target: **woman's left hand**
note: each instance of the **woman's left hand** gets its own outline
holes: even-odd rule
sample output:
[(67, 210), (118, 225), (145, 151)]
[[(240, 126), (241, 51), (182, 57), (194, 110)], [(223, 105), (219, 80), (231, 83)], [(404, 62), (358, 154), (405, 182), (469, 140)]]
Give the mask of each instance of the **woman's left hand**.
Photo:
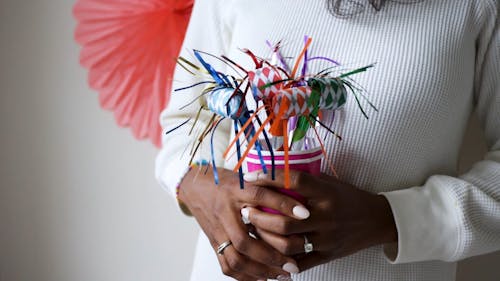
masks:
[[(296, 258), (301, 271), (343, 257), (372, 246), (386, 243), (397, 242), (397, 231), (390, 206), (385, 197), (367, 192), (345, 183), (339, 181), (334, 177), (323, 175), (319, 177), (304, 173), (294, 171), (290, 171), (290, 189), (306, 198), (311, 217), (305, 220), (297, 220), (286, 216), (267, 213), (252, 207), (248, 207), (242, 212), (256, 229), (260, 238), (287, 256), (292, 256)], [(250, 182), (255, 185), (272, 188), (284, 188), (284, 172), (277, 169), (275, 181), (271, 180), (270, 176), (260, 172), (254, 172), (245, 175), (245, 181)], [(313, 246), (313, 252), (304, 255), (305, 236)]]

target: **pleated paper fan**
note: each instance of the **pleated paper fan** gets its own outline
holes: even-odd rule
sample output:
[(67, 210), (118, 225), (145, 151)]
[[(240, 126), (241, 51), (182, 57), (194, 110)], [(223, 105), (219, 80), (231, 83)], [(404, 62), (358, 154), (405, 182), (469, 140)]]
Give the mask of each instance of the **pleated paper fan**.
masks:
[(81, 46), (80, 63), (89, 70), (89, 85), (99, 92), (99, 100), (102, 107), (113, 111), (117, 122), (121, 126), (130, 127), (135, 137), (139, 139), (149, 138), (156, 146), (161, 147), (161, 128), (158, 120), (161, 111), (168, 103), (171, 91), (171, 84), (176, 58), (180, 49), (191, 13), (193, 0), (77, 0), (73, 12), (78, 24), (75, 33), (75, 39)]

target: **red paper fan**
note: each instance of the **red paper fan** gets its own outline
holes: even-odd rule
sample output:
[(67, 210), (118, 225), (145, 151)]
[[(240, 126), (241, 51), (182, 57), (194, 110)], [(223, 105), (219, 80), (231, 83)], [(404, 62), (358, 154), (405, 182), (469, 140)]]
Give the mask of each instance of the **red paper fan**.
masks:
[(78, 22), (75, 34), (76, 41), (83, 46), (80, 56), (80, 63), (89, 70), (89, 85), (99, 92), (99, 99), (102, 107), (113, 111), (117, 122), (121, 126), (130, 126), (135, 137), (141, 139), (149, 137), (156, 146), (161, 147), (161, 128), (158, 120), (160, 112), (168, 104), (171, 88), (171, 82), (176, 58), (183, 40), (191, 12), (193, 0), (78, 0), (74, 7), (74, 15)]

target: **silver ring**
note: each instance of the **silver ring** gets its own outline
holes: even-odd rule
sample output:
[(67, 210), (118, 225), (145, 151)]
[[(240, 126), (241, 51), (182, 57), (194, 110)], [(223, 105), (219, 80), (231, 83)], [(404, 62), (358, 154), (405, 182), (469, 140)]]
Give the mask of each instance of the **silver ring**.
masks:
[(232, 243), (229, 239), (228, 241), (226, 241), (219, 245), (217, 249), (217, 254), (222, 255), (223, 255), (223, 251), (229, 246), (233, 244)]
[(304, 234), (304, 241), (305, 239), (304, 245), (304, 249), (306, 254), (307, 254), (314, 251), (314, 249), (313, 245)]

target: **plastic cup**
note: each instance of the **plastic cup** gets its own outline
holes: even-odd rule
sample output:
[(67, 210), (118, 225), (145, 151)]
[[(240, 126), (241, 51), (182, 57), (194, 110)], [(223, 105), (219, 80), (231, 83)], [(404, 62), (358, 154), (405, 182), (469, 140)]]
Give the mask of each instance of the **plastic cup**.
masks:
[[(295, 170), (319, 176), (321, 173), (321, 165), (323, 154), (320, 146), (312, 149), (306, 150), (289, 151), (289, 166), (290, 170)], [(251, 150), (246, 158), (247, 168), (249, 172), (260, 170), (262, 170), (260, 159), (256, 150)], [(284, 158), (285, 158), (284, 151), (273, 151), (275, 162), (275, 169), (284, 169), (285, 165)], [(280, 188), (275, 188), (275, 190), (294, 198), (305, 205), (306, 203), (306, 199), (298, 193), (288, 189)], [(269, 151), (263, 151), (261, 153), (269, 174), (272, 172), (272, 158)], [(264, 207), (258, 207), (262, 210), (270, 213), (281, 214), (279, 211)]]

